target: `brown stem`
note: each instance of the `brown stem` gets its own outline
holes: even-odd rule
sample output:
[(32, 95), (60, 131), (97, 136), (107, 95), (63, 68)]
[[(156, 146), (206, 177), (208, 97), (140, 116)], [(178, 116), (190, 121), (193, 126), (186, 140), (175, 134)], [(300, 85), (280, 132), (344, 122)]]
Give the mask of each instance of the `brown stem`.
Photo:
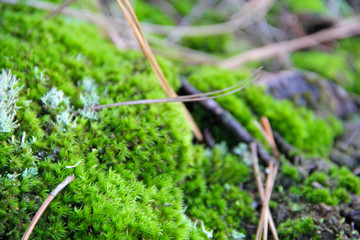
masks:
[(70, 175), (72, 176), (69, 176), (53, 190), (41, 206), (38, 210), (27, 229), (22, 238), (22, 240), (27, 240), (31, 234), (35, 226), (43, 213), (47, 207), (57, 194), (70, 183), (74, 180), (74, 175)]

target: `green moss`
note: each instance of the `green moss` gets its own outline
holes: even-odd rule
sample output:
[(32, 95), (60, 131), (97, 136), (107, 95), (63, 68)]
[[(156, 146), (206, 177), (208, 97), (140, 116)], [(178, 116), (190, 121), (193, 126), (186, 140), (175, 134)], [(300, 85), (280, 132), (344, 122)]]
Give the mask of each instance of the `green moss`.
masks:
[(350, 192), (352, 193), (359, 194), (360, 192), (360, 181), (359, 177), (355, 176), (350, 170), (345, 167), (340, 167), (342, 168), (333, 168), (330, 175), (332, 179), (337, 179), (337, 188), (345, 189)]
[(181, 1), (173, 0), (168, 0), (169, 3), (183, 16), (184, 16), (188, 15), (194, 6), (196, 3), (197, 5), (198, 0), (185, 0)]
[(220, 34), (222, 35), (218, 35), (203, 37), (186, 37), (182, 38), (182, 45), (186, 46), (187, 47), (201, 51), (206, 52), (218, 54), (227, 54), (230, 46), (231, 41), (233, 40), (231, 35), (229, 34)]
[(240, 232), (244, 232), (245, 223), (254, 222), (254, 209), (251, 207), (252, 199), (245, 191), (239, 189), (238, 184), (246, 182), (249, 178), (249, 167), (244, 164), (244, 160), (238, 156), (230, 154), (224, 144), (216, 146), (213, 150), (207, 150), (194, 161), (194, 171), (183, 186), (185, 194), (185, 203), (187, 206), (187, 213), (193, 218), (203, 221), (207, 229), (214, 229), (214, 239), (228, 239), (234, 231)]
[[(218, 54), (222, 55), (230, 53), (231, 44), (233, 40), (232, 34), (218, 34), (220, 35), (208, 36), (190, 36), (182, 38), (182, 45), (187, 47), (206, 52), (211, 53)], [(194, 21), (193, 25), (197, 25), (197, 26), (213, 24), (220, 23), (228, 20), (221, 14), (218, 11), (210, 9), (205, 9), (201, 17), (195, 21)]]
[[(32, 235), (34, 239), (64, 238), (69, 239), (177, 239), (182, 238), (203, 239), (184, 212), (183, 193), (177, 183), (188, 176), (192, 159), (191, 130), (177, 104), (163, 104), (105, 109), (99, 113), (100, 121), (90, 121), (78, 115), (75, 127), (64, 129), (56, 122), (58, 113), (68, 106), (63, 106), (58, 109), (47, 108), (40, 99), (53, 87), (61, 89), (70, 100), (70, 105), (77, 109), (83, 107), (79, 96), (85, 92), (77, 85), (85, 77), (93, 78), (97, 84), (101, 104), (133, 99), (166, 97), (142, 54), (134, 52), (120, 52), (100, 35), (97, 29), (84, 23), (59, 17), (44, 21), (46, 13), (19, 6), (10, 7), (1, 3), (0, 8), (1, 25), (0, 32), (0, 46), (1, 50), (0, 68), (11, 69), (24, 86), (19, 103), (23, 106), (18, 112), (17, 117), (20, 127), (10, 135), (2, 133), (0, 144), (0, 201), (1, 209), (0, 238), (19, 239), (24, 232), (34, 214), (50, 192), (68, 175), (75, 174), (75, 180), (55, 198), (38, 223)], [(166, 73), (174, 83), (176, 74), (167, 69)], [(80, 161), (76, 168), (64, 168)], [(162, 60), (162, 64), (170, 67), (169, 63)], [(36, 66), (43, 74), (35, 73)], [(38, 174), (31, 170), (36, 167)]]
[(323, 14), (327, 12), (327, 8), (326, 3), (322, 0), (314, 0), (298, 1), (288, 0), (284, 0), (288, 6), (290, 10), (291, 11), (298, 14), (307, 13), (312, 13)]
[(154, 5), (147, 2), (143, 0), (136, 0), (135, 7), (135, 12), (139, 20), (142, 21), (154, 23), (164, 25), (173, 25), (175, 24), (174, 20), (170, 17), (168, 16)]
[(292, 165), (288, 162), (286, 160), (281, 166), (282, 172), (281, 170), (282, 175), (286, 177), (290, 177), (292, 179), (297, 182), (300, 180), (300, 175), (296, 166)]
[[(231, 112), (238, 121), (252, 134), (258, 139), (263, 139), (253, 120), (259, 120), (259, 116), (267, 116), (273, 128), (277, 131), (290, 143), (299, 149), (313, 155), (326, 156), (332, 148), (334, 137), (339, 134), (338, 130), (339, 120), (334, 120), (328, 122), (315, 116), (313, 112), (304, 108), (299, 108), (287, 100), (276, 100), (264, 92), (264, 89), (254, 86), (248, 86), (244, 91), (231, 95), (216, 100), (226, 109)], [(232, 71), (216, 68), (212, 66), (197, 68), (189, 77), (189, 81), (196, 87), (204, 92), (214, 90), (222, 89), (235, 84), (249, 77), (250, 73), (246, 70), (238, 71)]]
[[(360, 94), (360, 86), (359, 81), (357, 76), (360, 71), (357, 58), (356, 55), (352, 56), (348, 54), (350, 51), (346, 53), (338, 51), (331, 53), (312, 51), (306, 51), (302, 52), (297, 52), (292, 55), (292, 59), (294, 62), (295, 66), (304, 69), (314, 71), (344, 87), (345, 89)], [(354, 45), (356, 46), (360, 42), (355, 42)]]
[(310, 186), (313, 182), (315, 182), (319, 183), (324, 186), (328, 186), (329, 185), (328, 180), (329, 176), (324, 172), (315, 172), (309, 176), (306, 181), (306, 184)]
[(290, 240), (291, 239), (304, 239), (308, 237), (312, 238), (313, 239), (317, 239), (315, 231), (315, 228), (314, 223), (312, 219), (308, 217), (304, 217), (302, 218), (296, 219), (295, 221), (290, 219), (285, 222), (281, 223), (278, 228), (278, 231), (280, 239)]
[(306, 198), (309, 202), (314, 203), (324, 203), (328, 205), (337, 205), (338, 203), (337, 199), (333, 197), (331, 193), (329, 188), (319, 188), (305, 187), (304, 192)]
[[(350, 194), (359, 194), (360, 190), (360, 178), (356, 176), (348, 169), (344, 167), (339, 168), (334, 166), (330, 171), (330, 173), (322, 172), (317, 171), (311, 174), (307, 179), (303, 188), (303, 193), (307, 199), (309, 201), (313, 203), (325, 203), (329, 205), (336, 205), (340, 203), (348, 203), (350, 200)], [(322, 188), (315, 188), (313, 185), (314, 181), (320, 184), (324, 187)]]

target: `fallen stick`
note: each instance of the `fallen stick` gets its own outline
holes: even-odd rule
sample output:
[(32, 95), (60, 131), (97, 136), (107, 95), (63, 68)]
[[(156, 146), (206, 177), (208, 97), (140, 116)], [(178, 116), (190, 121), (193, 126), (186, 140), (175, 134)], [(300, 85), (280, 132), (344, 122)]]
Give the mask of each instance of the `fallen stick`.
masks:
[(258, 61), (267, 59), (279, 56), (299, 50), (316, 46), (322, 43), (353, 36), (360, 34), (360, 23), (359, 19), (354, 19), (352, 20), (343, 20), (338, 22), (335, 26), (325, 30), (320, 31), (316, 33), (295, 39), (287, 41), (279, 42), (267, 45), (259, 48), (253, 49), (248, 51), (232, 57), (228, 59), (218, 62), (217, 65), (221, 67), (231, 69), (235, 69), (247, 62), (254, 61)]
[(27, 240), (31, 234), (35, 226), (43, 213), (47, 207), (57, 194), (70, 183), (74, 180), (74, 175), (70, 175), (72, 176), (69, 176), (54, 189), (47, 198), (38, 210), (27, 229), (22, 238), (22, 240)]
[[(247, 131), (230, 113), (222, 108), (215, 100), (211, 99), (207, 99), (205, 100), (199, 101), (199, 104), (215, 117), (217, 121), (222, 123), (234, 136), (237, 141), (242, 142), (249, 144), (255, 141), (254, 137), (249, 133)], [(181, 79), (182, 83), (182, 90), (187, 94), (195, 95), (196, 94), (200, 94), (201, 92), (192, 86), (186, 79), (182, 77)], [(258, 147), (257, 152), (260, 159), (267, 165), (271, 160), (272, 162), (272, 157), (267, 153), (265, 149)]]

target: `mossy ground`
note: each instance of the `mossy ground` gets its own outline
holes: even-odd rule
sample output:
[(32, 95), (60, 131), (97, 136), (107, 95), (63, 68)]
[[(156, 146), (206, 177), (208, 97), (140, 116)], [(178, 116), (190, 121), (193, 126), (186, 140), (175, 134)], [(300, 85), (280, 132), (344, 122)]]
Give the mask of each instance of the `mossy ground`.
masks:
[[(226, 156), (227, 163), (220, 162), (226, 153), (212, 156), (214, 166), (207, 165), (212, 154), (205, 158), (202, 147), (192, 147), (192, 134), (177, 104), (163, 104), (105, 109), (99, 113), (99, 120), (89, 120), (77, 115), (76, 126), (63, 128), (55, 120), (61, 109), (48, 109), (40, 99), (54, 86), (70, 98), (70, 104), (76, 109), (83, 108), (79, 97), (85, 90), (78, 84), (86, 77), (94, 79), (101, 104), (133, 99), (166, 97), (141, 53), (132, 52), (122, 53), (102, 38), (94, 27), (69, 19), (60, 18), (44, 21), (45, 13), (19, 6), (11, 7), (1, 4), (1, 68), (10, 70), (19, 80), (19, 85), (24, 85), (18, 103), (17, 119), (21, 125), (13, 133), (1, 133), (1, 221), (0, 230), (1, 238), (18, 239), (29, 224), (33, 215), (52, 189), (70, 174), (75, 174), (76, 180), (57, 196), (34, 230), (33, 237), (37, 239), (61, 238), (88, 239), (110, 238), (115, 239), (201, 239), (205, 237), (200, 227), (193, 224), (195, 218), (204, 222), (207, 229), (216, 229), (214, 235), (224, 238), (233, 232), (243, 232), (242, 222), (254, 222), (254, 214), (250, 207), (251, 199), (245, 191), (238, 191), (237, 184), (249, 179), (248, 167), (241, 164), (238, 156)], [(169, 62), (162, 60), (162, 64), (168, 77), (176, 87), (180, 83), (176, 81), (177, 73)], [(244, 173), (228, 179), (222, 172), (227, 169), (236, 169)], [(30, 168), (37, 169), (38, 174), (26, 175)], [(64, 167), (74, 164), (81, 161), (76, 168), (68, 169)]]
[[(68, 175), (75, 174), (75, 180), (55, 198), (41, 218), (32, 235), (34, 239), (206, 239), (200, 223), (194, 225), (195, 220), (203, 221), (206, 231), (213, 231), (214, 239), (252, 239), (257, 223), (259, 202), (251, 170), (248, 150), (231, 142), (216, 145), (212, 150), (193, 144), (191, 131), (177, 103), (113, 108), (100, 110), (98, 120), (90, 120), (77, 113), (84, 107), (81, 98), (87, 90), (80, 83), (85, 79), (93, 79), (102, 104), (146, 98), (160, 98), (165, 96), (143, 55), (134, 51), (121, 52), (101, 36), (98, 29), (81, 21), (59, 16), (50, 20), (44, 20), (45, 12), (33, 10), (21, 5), (12, 7), (0, 3), (0, 68), (10, 70), (19, 80), (19, 86), (23, 84), (19, 98), (16, 118), (20, 126), (11, 133), (0, 133), (0, 239), (19, 239), (48, 193)], [(328, 168), (311, 172), (305, 167), (308, 162), (292, 163), (284, 158), (270, 205), (278, 226), (280, 236), (296, 239), (309, 239), (326, 231), (324, 224), (333, 224), (333, 235), (343, 239), (357, 236), (347, 223), (335, 224), (342, 216), (339, 209), (354, 207), (360, 187), (360, 179), (345, 167), (340, 168), (326, 161)], [(318, 117), (309, 109), (296, 107), (289, 101), (279, 101), (264, 93), (264, 89), (252, 86), (244, 91), (218, 100), (249, 132), (266, 144), (261, 134), (253, 122), (263, 115), (268, 117), (274, 129), (307, 156), (327, 157), (332, 147), (335, 137), (342, 131), (339, 119), (331, 121)], [(207, 66), (183, 69), (192, 84), (203, 91), (215, 90), (230, 86), (248, 77), (253, 70), (229, 71)], [(343, 41), (336, 55), (331, 56), (310, 52), (295, 53), (292, 57), (296, 66), (313, 70), (337, 82), (338, 71), (329, 72), (307, 60), (317, 56), (322, 59), (336, 58), (333, 64), (342, 69), (349, 42)], [(72, 124), (61, 125), (57, 118), (68, 106), (51, 109), (40, 99), (54, 87), (62, 91), (70, 100), (74, 117), (70, 119)], [(188, 46), (226, 55), (231, 36), (227, 35), (219, 43), (208, 37), (204, 45), (201, 39), (183, 40)], [(136, 9), (140, 18), (159, 24), (173, 24), (158, 9), (148, 8), (146, 3)], [(179, 67), (164, 59), (158, 59), (175, 90), (181, 85), (178, 79)], [(354, 68), (346, 68), (344, 85), (347, 90), (358, 93)], [(198, 110), (194, 117), (215, 132), (216, 140), (229, 140), (221, 129), (205, 122)], [(335, 222), (320, 217), (319, 203), (331, 204)], [(171, 1), (182, 15), (186, 15), (195, 2), (187, 1)], [(211, 22), (222, 22), (222, 17), (210, 11), (203, 16)], [(309, 3), (310, 9), (324, 6)], [(356, 58), (358, 53), (353, 50), (350, 57)], [(67, 167), (80, 161), (76, 168)], [(292, 6), (300, 11), (304, 7)]]

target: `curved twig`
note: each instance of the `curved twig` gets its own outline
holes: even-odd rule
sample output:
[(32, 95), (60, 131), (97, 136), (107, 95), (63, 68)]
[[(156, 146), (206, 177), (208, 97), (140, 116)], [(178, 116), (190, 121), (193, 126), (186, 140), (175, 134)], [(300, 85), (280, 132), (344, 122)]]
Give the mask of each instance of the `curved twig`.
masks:
[(47, 198), (38, 210), (36, 214), (32, 220), (26, 231), (23, 236), (21, 240), (27, 240), (31, 234), (35, 226), (43, 213), (47, 207), (58, 193), (70, 183), (74, 180), (74, 175), (70, 175), (72, 176), (69, 176), (54, 189)]

